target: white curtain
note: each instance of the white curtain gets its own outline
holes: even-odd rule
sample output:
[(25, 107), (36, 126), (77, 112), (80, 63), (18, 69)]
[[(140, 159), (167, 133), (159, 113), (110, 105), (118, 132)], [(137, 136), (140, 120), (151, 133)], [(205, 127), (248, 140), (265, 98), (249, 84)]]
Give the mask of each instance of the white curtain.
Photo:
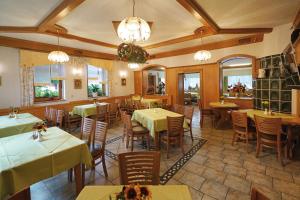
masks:
[(21, 106), (29, 106), (33, 105), (34, 99), (34, 90), (33, 86), (34, 82), (34, 71), (32, 67), (21, 67), (20, 73), (21, 97)]

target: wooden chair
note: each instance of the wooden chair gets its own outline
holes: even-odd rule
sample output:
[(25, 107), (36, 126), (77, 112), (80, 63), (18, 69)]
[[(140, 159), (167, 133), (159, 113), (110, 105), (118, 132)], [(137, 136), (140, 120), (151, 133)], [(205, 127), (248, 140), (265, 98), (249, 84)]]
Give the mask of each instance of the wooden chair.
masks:
[(262, 192), (258, 191), (256, 188), (252, 187), (251, 192), (251, 200), (270, 200), (269, 198), (265, 196)]
[(188, 128), (183, 131), (186, 132), (190, 132), (190, 135), (193, 142), (192, 126), (193, 115), (194, 111), (194, 107), (192, 106), (186, 106), (184, 110), (184, 114), (188, 127)]
[(167, 158), (169, 158), (169, 149), (170, 145), (179, 144), (183, 154), (184, 154), (183, 142), (183, 138), (184, 130), (183, 128), (184, 116), (176, 117), (169, 117), (168, 115), (167, 120), (167, 130), (165, 135), (164, 133), (161, 137), (161, 141), (167, 146)]
[(64, 119), (65, 129), (69, 131), (70, 133), (71, 131), (71, 129), (73, 125), (76, 125), (76, 127), (79, 127), (82, 121), (82, 117), (79, 115), (73, 114), (68, 111), (69, 110), (64, 110)]
[(45, 108), (44, 116), (46, 123), (50, 122), (50, 108), (49, 107), (45, 107)]
[(204, 121), (204, 117), (208, 117), (210, 118), (212, 123), (212, 127), (214, 127), (214, 114), (212, 110), (210, 109), (204, 109), (203, 104), (201, 100), (199, 100), (198, 103), (198, 105), (200, 113), (200, 126), (202, 129)]
[(278, 158), (282, 165), (283, 164), (281, 156), (281, 152), (283, 147), (285, 146), (285, 156), (287, 156), (287, 142), (286, 135), (282, 134), (282, 127), (281, 118), (270, 118), (254, 115), (256, 129), (257, 135), (257, 141), (256, 156), (258, 157), (261, 150), (261, 147), (276, 148), (277, 152), (277, 160)]
[(126, 132), (126, 148), (128, 148), (129, 140), (130, 138), (131, 144), (131, 151), (133, 151), (133, 145), (134, 137), (138, 138), (137, 139), (137, 140), (142, 139), (145, 137), (147, 138), (147, 146), (149, 151), (150, 149), (150, 137), (149, 130), (141, 126), (137, 126), (133, 127), (131, 119), (131, 116), (126, 114), (126, 116), (124, 116), (125, 120)]
[(135, 108), (134, 104), (132, 99), (126, 99), (126, 108), (127, 114), (133, 115), (131, 114), (134, 112)]
[(57, 117), (57, 109), (53, 108), (50, 108), (49, 113), (50, 111), (49, 118), (50, 118), (48, 126), (55, 126), (56, 125)]
[[(106, 177), (108, 176), (105, 161), (105, 148), (107, 132), (107, 128), (108, 124), (104, 122), (98, 121), (97, 121), (95, 126), (95, 130), (92, 141), (93, 141), (91, 146), (90, 149), (91, 154), (93, 158), (92, 165), (92, 169), (95, 169), (95, 166), (101, 163), (102, 161), (103, 170)], [(96, 164), (96, 160), (100, 159), (102, 160), (97, 163)]]
[(115, 99), (115, 103), (119, 104), (118, 105), (118, 108), (121, 110), (125, 110), (126, 108), (126, 104), (124, 99)]
[(135, 152), (123, 153), (118, 155), (119, 164), (120, 178), (120, 184), (123, 185), (133, 184), (150, 185), (157, 185), (160, 183), (160, 179), (159, 175), (160, 171), (160, 152), (152, 151), (150, 152)]
[(140, 100), (134, 100), (133, 102), (134, 106), (134, 110), (146, 109), (149, 107), (147, 106), (142, 104)]
[(117, 121), (118, 117), (118, 104), (116, 103), (111, 103), (110, 105), (109, 103), (108, 110), (108, 123), (110, 126), (115, 122)]
[(250, 132), (248, 126), (248, 121), (247, 114), (246, 112), (232, 111), (231, 114), (232, 122), (234, 133), (232, 141), (232, 144), (233, 146), (236, 141), (236, 139), (240, 139), (245, 141), (246, 143), (246, 149), (248, 153), (248, 151), (249, 135), (254, 133), (252, 132)]
[(162, 108), (167, 110), (171, 110), (172, 108), (172, 106), (168, 104), (168, 99), (162, 99)]
[(108, 104), (102, 105), (97, 103), (96, 106), (96, 118), (95, 116), (96, 120), (95, 118), (96, 121), (100, 121), (108, 123)]
[(184, 115), (184, 106), (183, 105), (175, 104), (173, 106), (173, 111), (180, 114)]
[(56, 122), (56, 126), (58, 126), (60, 128), (64, 127), (63, 126), (64, 112), (64, 110), (57, 110)]
[[(120, 113), (121, 117), (121, 120), (123, 124), (123, 135), (122, 140), (124, 143), (124, 138), (125, 138), (127, 134), (125, 133), (127, 133), (126, 130), (126, 124), (125, 119), (126, 115), (126, 111), (120, 111), (121, 115)], [(132, 127), (136, 127), (141, 125), (137, 122), (133, 120), (131, 120), (132, 126)]]

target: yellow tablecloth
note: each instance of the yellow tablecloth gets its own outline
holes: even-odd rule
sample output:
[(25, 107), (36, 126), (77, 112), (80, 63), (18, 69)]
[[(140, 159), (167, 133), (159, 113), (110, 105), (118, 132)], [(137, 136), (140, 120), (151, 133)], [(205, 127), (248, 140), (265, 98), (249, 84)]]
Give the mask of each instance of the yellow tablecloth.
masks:
[[(167, 130), (167, 116), (172, 117), (178, 117), (183, 115), (177, 113), (166, 110), (159, 108), (153, 108), (151, 109), (135, 110), (132, 116), (132, 120), (136, 120), (149, 130), (152, 137), (155, 137), (155, 132), (159, 132), (162, 131)], [(186, 129), (187, 125), (186, 121), (185, 120), (183, 125)]]
[[(88, 104), (84, 105), (74, 106), (72, 113), (75, 114), (79, 115), (83, 117), (87, 117), (92, 115), (96, 115), (96, 104)], [(109, 103), (106, 103), (102, 102), (104, 103), (98, 103), (98, 104), (102, 105), (106, 105)]]
[(17, 114), (17, 118), (9, 118), (9, 116), (8, 115), (4, 116), (0, 116), (0, 138), (14, 135), (31, 131), (34, 124), (38, 122), (42, 122), (42, 120), (36, 117), (29, 113), (23, 113), (21, 114)]
[(53, 127), (46, 130), (48, 131), (43, 136), (44, 140), (42, 142), (36, 141), (32, 139), (32, 132), (6, 137), (0, 139), (0, 199), (4, 198), (6, 195), (15, 193), (31, 185), (32, 184), (47, 178), (54, 176), (75, 166), (80, 163), (84, 163), (89, 166), (91, 165), (91, 156), (88, 148), (84, 141), (79, 140), (79, 139), (56, 127)]
[[(152, 194), (152, 199), (155, 200), (192, 200), (191, 195), (186, 185), (168, 185), (164, 186), (160, 185), (158, 186), (147, 186), (151, 192)], [(120, 192), (121, 191), (123, 186), (86, 186), (81, 192), (77, 198), (77, 200), (109, 200), (110, 194), (113, 200), (114, 198), (115, 200), (115, 194)]]
[(144, 104), (148, 106), (148, 108), (152, 108), (157, 107), (156, 105), (162, 100), (159, 99), (143, 99), (142, 98), (141, 103)]
[(220, 102), (210, 102), (209, 105), (210, 107), (215, 108), (238, 108), (238, 105), (234, 103), (226, 102), (223, 103), (223, 104)]

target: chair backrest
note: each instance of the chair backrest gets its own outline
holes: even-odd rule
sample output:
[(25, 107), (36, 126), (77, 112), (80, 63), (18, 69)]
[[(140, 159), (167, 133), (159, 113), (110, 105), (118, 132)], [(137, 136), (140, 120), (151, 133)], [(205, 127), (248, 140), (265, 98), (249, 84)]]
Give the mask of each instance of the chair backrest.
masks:
[(118, 104), (116, 103), (110, 103), (108, 107), (108, 109), (110, 113), (114, 113), (118, 112)]
[(93, 136), (92, 136), (95, 126), (95, 120), (94, 120), (90, 118), (84, 118), (82, 119), (81, 128), (81, 132), (80, 139), (85, 140), (86, 140), (89, 145), (91, 142), (91, 140)]
[(125, 107), (125, 99), (115, 99), (115, 103), (117, 103), (119, 108), (121, 108)]
[(256, 115), (254, 115), (255, 123), (256, 128), (257, 132), (258, 135), (262, 134), (271, 135), (275, 135), (280, 136), (281, 132), (281, 118), (272, 118), (264, 117)]
[(101, 120), (107, 116), (108, 110), (108, 104), (96, 104), (96, 118), (97, 120)]
[(107, 130), (108, 124), (104, 122), (98, 121), (96, 121), (95, 130), (95, 132), (93, 138), (93, 144), (100, 144), (101, 146), (101, 148), (104, 152), (105, 147), (107, 132)]
[(50, 108), (48, 106), (46, 107), (45, 108), (44, 116), (45, 120), (49, 121), (50, 119)]
[(258, 191), (256, 188), (252, 187), (251, 194), (251, 200), (269, 200), (269, 198), (265, 196), (262, 192)]
[(142, 107), (141, 101), (139, 100), (133, 100), (133, 102), (135, 109), (141, 109)]
[(186, 106), (184, 109), (184, 113), (185, 117), (191, 121), (192, 121), (194, 111), (194, 107), (192, 106)]
[(142, 185), (158, 185), (160, 182), (159, 174), (160, 170), (160, 152), (153, 151), (149, 151), (147, 152), (135, 152), (123, 153), (118, 155), (120, 175), (120, 181), (122, 185), (133, 184), (138, 183)]
[(173, 109), (174, 107), (173, 111), (174, 109), (174, 112), (181, 114), (185, 115), (184, 114), (184, 106), (178, 104), (174, 104)]
[(245, 112), (233, 111), (231, 112), (232, 120), (233, 128), (237, 127), (246, 128), (248, 127), (247, 113)]
[(57, 110), (57, 114), (56, 125), (58, 125), (61, 129), (63, 125), (64, 111), (64, 110)]
[(168, 136), (175, 136), (183, 134), (184, 132), (183, 124), (184, 120), (184, 116), (176, 117), (171, 117), (167, 116), (167, 132)]
[(50, 121), (55, 124), (56, 124), (57, 116), (57, 109), (53, 108), (50, 108)]
[(132, 133), (132, 127), (131, 116), (127, 114), (124, 116), (124, 121), (126, 128), (127, 133)]
[(121, 119), (122, 123), (126, 124), (125, 123), (126, 111), (121, 111), (123, 110), (120, 111)]

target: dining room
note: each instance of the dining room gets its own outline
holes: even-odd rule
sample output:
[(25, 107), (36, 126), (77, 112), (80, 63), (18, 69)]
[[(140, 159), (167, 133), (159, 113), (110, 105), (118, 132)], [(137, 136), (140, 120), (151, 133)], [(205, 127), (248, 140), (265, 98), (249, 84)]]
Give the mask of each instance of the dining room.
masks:
[(1, 0), (0, 5), (0, 200), (113, 200), (171, 199), (186, 200), (292, 200), (300, 198), (300, 0), (228, 1), (206, 0), (101, 0)]

